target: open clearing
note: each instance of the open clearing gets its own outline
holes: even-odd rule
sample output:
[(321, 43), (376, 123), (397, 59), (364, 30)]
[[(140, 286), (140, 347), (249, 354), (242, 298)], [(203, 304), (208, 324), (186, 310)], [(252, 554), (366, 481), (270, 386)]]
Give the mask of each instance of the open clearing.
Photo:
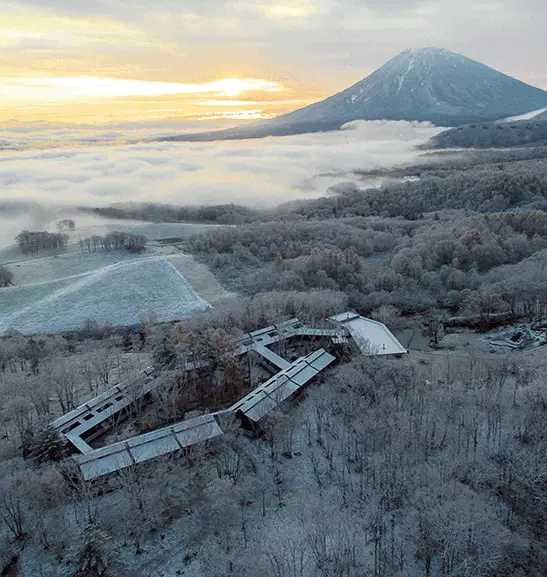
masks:
[(124, 253), (100, 253), (84, 255), (74, 251), (60, 255), (23, 261), (10, 266), (14, 274), (15, 286), (0, 290), (0, 334), (15, 330), (25, 334), (41, 332), (55, 332), (81, 328), (85, 321), (92, 319), (102, 325), (133, 325), (149, 317), (160, 322), (179, 319), (210, 306), (208, 302), (198, 294), (182, 273), (183, 267), (179, 264), (178, 268), (161, 254), (136, 258)]
[[(170, 239), (180, 239), (207, 230), (210, 226), (179, 223), (148, 223), (88, 217), (81, 219), (77, 230), (70, 234), (69, 248), (66, 252), (33, 256), (24, 255), (13, 245), (0, 249), (0, 264), (5, 264), (13, 274), (14, 286), (0, 289), (0, 335), (12, 331), (29, 334), (80, 329), (88, 319), (103, 325), (134, 325), (148, 318), (160, 322), (176, 320), (205, 309), (229, 295), (206, 266), (199, 263), (190, 256), (181, 253), (171, 244)], [(82, 253), (78, 247), (78, 240), (87, 236), (109, 234), (113, 229), (145, 235), (150, 241), (143, 255), (133, 255), (125, 251)]]
[(145, 222), (141, 221), (112, 219), (86, 215), (84, 216), (78, 215), (75, 217), (77, 224), (77, 228), (74, 232), (70, 233), (71, 241), (76, 241), (80, 238), (87, 237), (94, 235), (105, 235), (114, 231), (119, 231), (136, 234), (140, 234), (146, 236), (150, 241), (166, 239), (174, 239), (187, 238), (196, 234), (226, 225), (166, 222)]

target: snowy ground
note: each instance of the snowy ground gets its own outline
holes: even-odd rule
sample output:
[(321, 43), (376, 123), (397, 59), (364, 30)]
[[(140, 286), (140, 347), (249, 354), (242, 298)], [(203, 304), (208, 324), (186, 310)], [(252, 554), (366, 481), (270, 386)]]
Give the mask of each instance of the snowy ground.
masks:
[[(209, 307), (212, 303), (229, 296), (207, 267), (198, 263), (189, 255), (183, 254), (163, 239), (181, 239), (208, 229), (212, 226), (177, 223), (149, 223), (98, 218), (92, 215), (79, 215), (77, 222), (77, 230), (71, 233), (68, 251), (57, 254), (24, 255), (13, 245), (0, 247), (0, 264), (5, 264), (14, 275), (14, 286), (0, 289), (0, 335), (12, 330), (28, 334), (40, 332), (56, 332), (81, 328), (85, 321), (91, 319), (102, 325), (132, 325), (149, 318), (159, 322), (179, 319)], [(79, 239), (95, 235), (104, 235), (114, 230), (143, 234), (149, 239), (147, 250), (141, 255), (133, 255), (125, 251), (82, 253), (79, 248)]]
[(123, 260), (88, 270), (84, 270), (101, 259), (107, 261), (114, 255), (93, 256), (92, 262), (88, 262), (87, 257), (75, 254), (58, 259), (67, 270), (78, 271), (69, 276), (53, 278), (54, 270), (51, 261), (43, 260), (23, 268), (22, 277), (27, 282), (32, 274), (43, 268), (46, 280), (31, 282), (0, 290), (0, 333), (15, 330), (28, 334), (39, 332), (54, 332), (80, 328), (86, 320), (92, 319), (100, 324), (123, 325), (135, 324), (147, 318), (163, 321), (175, 320), (196, 311), (208, 308), (209, 304), (195, 292), (191, 285), (164, 256), (153, 256)]
[(190, 283), (200, 296), (212, 305), (221, 300), (234, 296), (233, 293), (227, 292), (207, 266), (197, 261), (190, 255), (182, 254), (169, 255), (165, 257)]
[(120, 231), (143, 235), (147, 237), (149, 241), (165, 239), (173, 239), (186, 238), (200, 232), (216, 228), (222, 225), (196, 224), (192, 223), (148, 222), (125, 220), (110, 219), (88, 215), (83, 216), (80, 212), (74, 217), (77, 223), (77, 229), (71, 235), (71, 240), (76, 242), (79, 238), (83, 238), (95, 235), (105, 235), (114, 231)]

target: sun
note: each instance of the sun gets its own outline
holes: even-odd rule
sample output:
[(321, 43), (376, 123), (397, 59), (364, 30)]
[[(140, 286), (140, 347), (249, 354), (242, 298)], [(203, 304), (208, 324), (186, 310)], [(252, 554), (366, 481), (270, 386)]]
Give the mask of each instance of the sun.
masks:
[(280, 82), (261, 78), (229, 77), (203, 82), (174, 82), (86, 75), (70, 76), (22, 75), (0, 76), (2, 91), (0, 97), (1, 121), (33, 121), (38, 120), (53, 121), (60, 120), (89, 122), (104, 119), (155, 119), (163, 115), (171, 117), (186, 117), (198, 112), (205, 102), (219, 109), (215, 112), (215, 116), (224, 111), (230, 117), (234, 117), (235, 109), (240, 108), (246, 119), (249, 115), (249, 105), (260, 106), (253, 113), (268, 116), (268, 112), (262, 112), (261, 101), (268, 103), (279, 101), (285, 96), (286, 89)]
[(7, 100), (12, 99), (19, 102), (24, 101), (50, 102), (59, 101), (63, 102), (107, 98), (132, 97), (145, 97), (175, 95), (209, 95), (223, 97), (237, 97), (247, 93), (269, 93), (282, 91), (283, 87), (279, 82), (256, 78), (225, 78), (202, 83), (168, 82), (89, 76), (13, 76), (2, 78), (3, 92), (2, 99)]

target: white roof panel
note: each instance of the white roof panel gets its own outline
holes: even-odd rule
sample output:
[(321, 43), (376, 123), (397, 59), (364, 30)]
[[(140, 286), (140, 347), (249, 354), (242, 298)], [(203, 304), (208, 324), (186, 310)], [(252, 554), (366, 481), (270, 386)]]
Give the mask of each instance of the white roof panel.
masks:
[(84, 479), (89, 480), (105, 475), (130, 466), (133, 464), (133, 460), (125, 444), (121, 444), (112, 445), (75, 458), (78, 463)]
[[(144, 438), (144, 435), (129, 439), (128, 444), (130, 448), (130, 452), (136, 463), (141, 463), (159, 456), (174, 452), (181, 448), (170, 428), (167, 430), (162, 430), (162, 435), (155, 435), (155, 438)], [(155, 431), (157, 434), (159, 431)]]
[(205, 415), (205, 416), (185, 421), (173, 426), (173, 430), (176, 436), (178, 441), (184, 448), (224, 434), (217, 421), (213, 415)]
[(329, 318), (332, 320), (343, 324), (349, 331), (353, 339), (359, 348), (364, 354), (374, 356), (398, 354), (404, 354), (408, 352), (391, 332), (387, 326), (377, 321), (348, 312)]
[(248, 408), (243, 411), (245, 416), (254, 422), (257, 422), (269, 413), (279, 406), (279, 402), (268, 396), (265, 394), (261, 401)]
[(285, 369), (289, 367), (290, 363), (270, 349), (265, 346), (261, 344), (256, 344), (251, 348), (256, 352), (265, 358), (271, 363), (275, 366), (281, 369)]
[(261, 389), (267, 394), (274, 397), (278, 390), (283, 390), (287, 387), (294, 392), (299, 387), (294, 382), (290, 380), (286, 374), (282, 374), (271, 379), (262, 385)]
[(350, 311), (342, 313), (329, 317), (329, 320), (336, 322), (343, 323), (355, 318), (359, 318), (359, 315), (357, 313)]

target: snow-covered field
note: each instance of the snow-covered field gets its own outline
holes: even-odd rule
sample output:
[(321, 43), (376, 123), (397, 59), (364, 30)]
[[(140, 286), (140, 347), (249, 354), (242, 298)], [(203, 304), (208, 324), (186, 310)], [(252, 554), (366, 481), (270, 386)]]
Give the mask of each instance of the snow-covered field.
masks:
[(149, 317), (159, 321), (175, 320), (211, 306), (199, 296), (181, 272), (162, 254), (136, 257), (123, 253), (98, 253), (84, 256), (75, 250), (61, 255), (22, 261), (9, 265), (14, 274), (15, 286), (0, 290), (0, 335), (14, 329), (26, 334), (40, 332), (54, 332), (80, 328), (87, 319), (92, 319), (102, 325), (133, 325)]
[(109, 219), (100, 217), (96, 217), (88, 215), (82, 216), (82, 213), (78, 213), (75, 217), (78, 225), (77, 230), (70, 234), (72, 241), (76, 241), (80, 238), (88, 237), (94, 235), (105, 235), (114, 231), (119, 231), (144, 235), (151, 241), (164, 239), (185, 238), (210, 229), (218, 228), (218, 225), (187, 223), (151, 222), (147, 222), (128, 220)]
[(0, 209), (0, 264), (17, 260), (25, 259), (17, 249), (14, 240), (17, 234), (23, 230), (47, 230), (51, 232), (57, 232), (57, 221), (66, 218), (72, 218), (76, 223), (76, 230), (72, 232), (66, 232), (69, 236), (71, 244), (77, 244), (80, 239), (96, 235), (103, 236), (115, 231), (144, 235), (150, 241), (169, 239), (183, 239), (224, 225), (189, 223), (155, 222), (147, 222), (125, 219), (115, 219), (103, 217), (71, 208), (59, 207), (55, 209), (44, 210), (37, 215), (31, 214), (32, 210), (22, 210), (15, 214), (3, 214)]
[(14, 276), (14, 284), (20, 287), (26, 285), (68, 279), (98, 270), (104, 267), (128, 260), (132, 258), (129, 254), (116, 251), (108, 252), (98, 252), (90, 254), (81, 254), (75, 250), (53, 256), (48, 255), (33, 257), (25, 257), (18, 254), (8, 265)]

